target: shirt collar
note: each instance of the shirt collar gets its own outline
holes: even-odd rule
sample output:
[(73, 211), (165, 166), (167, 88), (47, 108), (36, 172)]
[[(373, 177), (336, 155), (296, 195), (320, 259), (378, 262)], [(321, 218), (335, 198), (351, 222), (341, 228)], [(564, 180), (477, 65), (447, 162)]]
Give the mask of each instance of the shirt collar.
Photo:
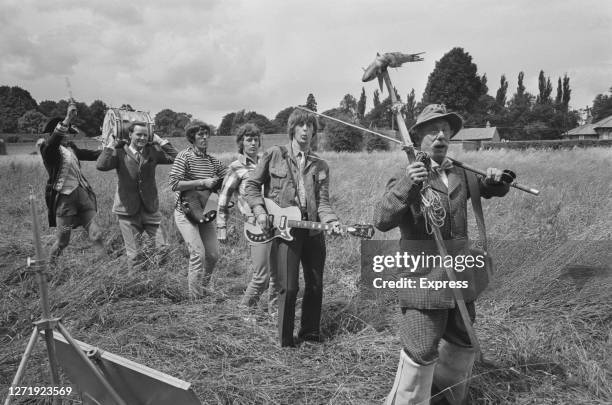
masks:
[[(444, 170), (448, 170), (452, 168), (453, 166), (452, 161), (447, 157), (445, 157), (443, 161), (441, 166)], [(434, 169), (440, 166), (435, 160), (431, 159), (430, 160), (431, 164), (431, 168)]]
[(256, 165), (259, 159), (259, 155), (258, 154), (256, 160), (251, 159), (248, 155), (244, 154), (240, 154), (238, 158), (239, 162), (243, 165), (245, 166), (249, 164), (249, 162), (250, 162), (255, 165)]
[(140, 152), (135, 148), (131, 145), (133, 144), (129, 144), (129, 146), (128, 147), (131, 152), (135, 155), (142, 154), (142, 152)]
[(189, 146), (189, 147), (193, 153), (197, 156), (201, 157), (205, 157), (207, 154), (208, 153), (202, 152), (199, 149), (192, 145)]
[[(302, 151), (298, 149), (296, 150), (292, 148), (292, 152), (294, 157), (297, 158), (299, 153), (302, 152)], [(310, 151), (306, 151), (308, 152), (304, 152), (306, 158), (307, 160), (310, 154)]]

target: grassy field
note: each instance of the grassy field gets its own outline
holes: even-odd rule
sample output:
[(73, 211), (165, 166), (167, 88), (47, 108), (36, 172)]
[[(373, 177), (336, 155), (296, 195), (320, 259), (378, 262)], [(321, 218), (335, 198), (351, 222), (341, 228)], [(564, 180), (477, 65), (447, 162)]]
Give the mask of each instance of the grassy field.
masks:
[[(398, 311), (386, 301), (365, 297), (359, 289), (359, 240), (347, 238), (328, 238), (322, 329), (325, 343), (281, 350), (276, 344), (276, 328), (261, 313), (247, 318), (235, 309), (249, 278), (249, 258), (239, 222), (234, 218), (230, 225), (231, 234), (213, 279), (214, 291), (201, 300), (188, 301), (186, 291), (187, 251), (172, 221), (173, 196), (167, 185), (168, 166), (157, 168), (162, 211), (173, 250), (165, 265), (152, 264), (147, 271), (127, 276), (122, 241), (115, 218), (110, 212), (116, 180), (115, 173), (97, 173), (93, 163), (85, 162), (82, 167), (98, 195), (99, 219), (104, 228), (105, 240), (113, 251), (108, 259), (95, 260), (92, 248), (81, 231), (74, 232), (72, 240), (50, 282), (53, 314), (62, 317), (73, 337), (192, 383), (199, 398), (206, 404), (296, 403), (305, 404), (380, 404), (393, 383), (400, 347), (393, 323)], [(597, 148), (561, 151), (499, 151), (454, 153), (454, 157), (478, 167), (508, 167), (516, 171), (521, 181), (542, 191), (539, 198), (512, 189), (507, 197), (483, 202), (490, 242), (498, 267), (494, 282), (478, 303), (477, 333), (483, 346), (485, 361), (476, 365), (470, 391), (472, 404), (609, 404), (612, 400), (611, 374), (612, 312), (611, 280), (612, 246), (612, 148)], [(54, 233), (46, 227), (43, 194), (46, 175), (39, 156), (0, 156), (1, 217), (0, 256), (0, 387), (8, 387), (16, 370), (34, 321), (40, 317), (36, 281), (26, 272), (25, 259), (33, 253), (27, 186), (31, 184), (36, 191), (44, 244), (51, 245)], [(401, 152), (348, 154), (322, 153), (331, 166), (331, 201), (344, 223), (371, 222), (373, 207), (391, 174), (406, 164)], [(48, 381), (43, 344), (36, 347), (22, 385), (42, 385)], [(376, 234), (377, 240), (398, 238), (398, 231)], [(216, 154), (227, 163), (234, 158), (234, 153)], [(470, 234), (478, 235), (470, 215)]]

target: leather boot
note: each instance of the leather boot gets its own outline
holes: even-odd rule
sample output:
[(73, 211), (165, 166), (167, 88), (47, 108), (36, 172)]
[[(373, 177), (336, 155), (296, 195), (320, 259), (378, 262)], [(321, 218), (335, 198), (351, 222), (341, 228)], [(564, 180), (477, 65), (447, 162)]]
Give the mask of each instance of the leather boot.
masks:
[(404, 350), (401, 350), (399, 363), (393, 387), (386, 400), (385, 405), (428, 405), (431, 392), (432, 380), (435, 366), (435, 362), (428, 365), (420, 365), (416, 363), (406, 354)]
[(440, 394), (436, 393), (435, 397), (432, 403), (437, 404), (447, 403), (453, 405), (461, 405), (465, 403), (469, 384), (475, 359), (475, 352), (473, 348), (459, 346), (442, 339), (439, 346), (439, 356), (437, 364), (434, 371), (433, 384)]

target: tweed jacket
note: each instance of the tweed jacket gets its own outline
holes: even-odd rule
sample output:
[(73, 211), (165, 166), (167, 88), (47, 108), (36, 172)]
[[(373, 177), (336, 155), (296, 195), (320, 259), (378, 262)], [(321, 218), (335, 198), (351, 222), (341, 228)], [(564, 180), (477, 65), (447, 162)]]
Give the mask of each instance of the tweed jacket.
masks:
[(97, 169), (101, 171), (117, 170), (118, 182), (112, 211), (119, 215), (135, 215), (143, 210), (149, 213), (156, 213), (159, 209), (159, 201), (155, 173), (157, 164), (173, 164), (177, 151), (169, 142), (162, 146), (155, 144), (147, 144), (144, 148), (140, 159), (132, 152), (127, 144), (117, 148), (104, 148), (97, 161)]
[[(298, 206), (296, 199), (296, 188), (289, 170), (293, 173), (293, 179), (297, 180), (299, 173), (299, 166), (291, 152), (291, 143), (282, 148), (275, 146), (266, 151), (255, 168), (246, 181), (245, 188), (245, 198), (255, 215), (262, 213), (264, 202), (261, 191), (261, 186), (264, 186), (264, 196), (274, 201), (281, 207)], [(306, 195), (307, 219), (311, 221), (328, 223), (339, 220), (332, 209), (329, 200), (329, 168), (328, 163), (310, 151), (306, 162), (303, 176)], [(320, 230), (312, 230), (308, 233), (312, 236), (320, 233)]]
[[(40, 146), (40, 151), (43, 162), (49, 176), (45, 190), (45, 199), (48, 210), (48, 219), (50, 227), (56, 227), (56, 206), (59, 193), (56, 189), (56, 184), (59, 180), (63, 165), (63, 157), (60, 148), (61, 142), (64, 134), (58, 131), (54, 131)], [(73, 143), (69, 141), (66, 147), (71, 148), (79, 161), (95, 161), (101, 153), (98, 149), (97, 151), (79, 148)], [(87, 191), (91, 197), (95, 205), (96, 199), (93, 190), (87, 186)]]
[[(387, 184), (385, 192), (375, 208), (374, 217), (374, 225), (383, 232), (399, 227), (402, 240), (433, 240), (433, 236), (427, 233), (423, 216), (419, 215), (415, 221), (410, 206), (419, 204), (421, 185), (413, 183), (404, 170), (392, 177)], [(467, 254), (467, 205), (470, 197), (467, 182), (467, 176), (475, 176), (456, 166), (447, 171), (448, 188), (437, 175), (428, 182), (439, 195), (446, 214), (444, 223), (439, 229), (444, 240), (452, 240), (456, 255), (463, 252), (457, 250), (457, 246), (464, 246), (463, 253)], [(447, 289), (438, 290), (422, 288), (416, 288), (402, 293), (400, 303), (401, 307), (424, 309), (455, 308), (452, 292)], [(473, 301), (486, 286), (488, 279), (485, 269), (469, 269), (462, 272), (456, 272), (457, 279), (467, 281), (470, 287), (462, 291), (466, 302)], [(487, 199), (496, 196), (501, 197), (508, 193), (509, 187), (506, 183), (488, 184), (478, 177), (480, 196)], [(442, 281), (449, 280), (443, 267), (435, 267), (430, 269), (420, 269), (414, 273), (402, 274), (402, 276), (421, 278), (425, 277), (431, 281)], [(464, 240), (465, 244), (457, 243)]]

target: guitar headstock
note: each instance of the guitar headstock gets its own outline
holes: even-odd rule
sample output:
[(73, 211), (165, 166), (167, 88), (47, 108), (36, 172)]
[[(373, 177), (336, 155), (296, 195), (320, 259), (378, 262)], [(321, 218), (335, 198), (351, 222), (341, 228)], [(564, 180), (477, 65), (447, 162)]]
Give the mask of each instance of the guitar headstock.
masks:
[(346, 232), (351, 235), (365, 239), (370, 239), (374, 236), (375, 230), (372, 224), (355, 224), (346, 227)]

